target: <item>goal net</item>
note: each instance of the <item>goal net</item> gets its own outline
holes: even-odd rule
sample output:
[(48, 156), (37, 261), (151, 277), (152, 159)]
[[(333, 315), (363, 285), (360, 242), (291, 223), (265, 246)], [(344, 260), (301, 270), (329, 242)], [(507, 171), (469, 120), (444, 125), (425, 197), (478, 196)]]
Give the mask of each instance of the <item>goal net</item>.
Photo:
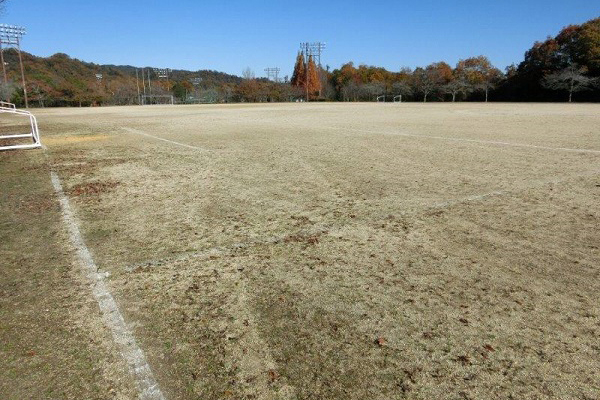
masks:
[(142, 99), (141, 104), (144, 105), (173, 105), (174, 103), (174, 97), (171, 95), (142, 95), (141, 97)]

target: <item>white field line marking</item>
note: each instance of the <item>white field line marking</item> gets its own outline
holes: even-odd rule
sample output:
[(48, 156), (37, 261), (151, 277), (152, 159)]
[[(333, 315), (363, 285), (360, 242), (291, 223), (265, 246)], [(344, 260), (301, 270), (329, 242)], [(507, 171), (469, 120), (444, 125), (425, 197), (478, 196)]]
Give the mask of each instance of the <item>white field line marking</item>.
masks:
[(187, 144), (174, 141), (156, 136), (147, 133), (137, 129), (130, 128), (124, 127), (126, 128), (122, 128), (128, 132), (136, 134), (145, 136), (166, 142), (172, 144), (192, 149), (197, 150), (205, 151), (209, 151), (210, 150), (204, 148)]
[(353, 128), (331, 127), (326, 127), (327, 129), (351, 131), (367, 133), (391, 135), (427, 139), (445, 140), (447, 141), (466, 142), (484, 144), (490, 144), (504, 146), (518, 147), (542, 149), (546, 150), (561, 151), (587, 153), (600, 154), (600, 150), (557, 147), (542, 146), (536, 145), (517, 143), (497, 141), (492, 141), (473, 139), (440, 136), (422, 135), (398, 132), (389, 132), (368, 130)]
[(133, 334), (128, 328), (122, 315), (104, 280), (104, 275), (99, 272), (91, 254), (84, 241), (68, 199), (64, 192), (58, 175), (52, 170), (51, 175), (52, 183), (61, 205), (63, 220), (68, 229), (71, 242), (75, 248), (84, 273), (92, 283), (92, 293), (100, 308), (106, 324), (110, 329), (114, 340), (120, 349), (121, 354), (128, 365), (131, 374), (134, 378), (139, 391), (139, 398), (143, 400), (161, 400), (165, 399), (155, 379), (144, 354), (137, 344)]

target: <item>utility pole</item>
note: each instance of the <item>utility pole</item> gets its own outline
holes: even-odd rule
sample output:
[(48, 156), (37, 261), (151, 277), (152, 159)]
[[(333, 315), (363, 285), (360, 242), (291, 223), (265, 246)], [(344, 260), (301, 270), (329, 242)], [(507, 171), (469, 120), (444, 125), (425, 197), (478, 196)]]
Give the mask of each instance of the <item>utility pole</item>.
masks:
[(138, 106), (141, 102), (140, 93), (139, 82), (139, 78), (138, 69), (136, 66), (136, 82), (138, 98)]
[(306, 83), (305, 81), (306, 96), (306, 100), (307, 104), (310, 100), (309, 93), (309, 82), (310, 78), (309, 69), (309, 58), (308, 54), (309, 53), (305, 54), (305, 75)]
[[(25, 28), (17, 26), (2, 24), (0, 24), (0, 46), (3, 44), (16, 46), (18, 54), (24, 95), (25, 104), (25, 108), (28, 108), (28, 97), (25, 76), (20, 45), (21, 38), (26, 34)], [(4, 73), (5, 82), (7, 82), (7, 78), (3, 58), (3, 53), (0, 48), (1, 61)]]

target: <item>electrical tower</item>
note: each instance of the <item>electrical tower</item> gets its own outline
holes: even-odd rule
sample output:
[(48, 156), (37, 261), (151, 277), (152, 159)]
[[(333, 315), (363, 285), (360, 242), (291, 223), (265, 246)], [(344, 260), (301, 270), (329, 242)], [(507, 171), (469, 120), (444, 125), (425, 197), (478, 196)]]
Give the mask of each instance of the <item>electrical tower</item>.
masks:
[(264, 70), (267, 74), (267, 78), (272, 80), (277, 83), (278, 81), (279, 83), (279, 76), (280, 68), (276, 67), (272, 68), (267, 68)]
[(22, 27), (4, 24), (0, 24), (0, 63), (2, 64), (4, 83), (8, 82), (6, 70), (6, 66), (4, 61), (3, 52), (5, 46), (8, 47), (14, 46), (17, 50), (19, 58), (22, 82), (24, 93), (25, 107), (28, 108), (28, 97), (25, 77), (21, 52), (20, 43), (22, 38), (26, 33), (26, 29)]

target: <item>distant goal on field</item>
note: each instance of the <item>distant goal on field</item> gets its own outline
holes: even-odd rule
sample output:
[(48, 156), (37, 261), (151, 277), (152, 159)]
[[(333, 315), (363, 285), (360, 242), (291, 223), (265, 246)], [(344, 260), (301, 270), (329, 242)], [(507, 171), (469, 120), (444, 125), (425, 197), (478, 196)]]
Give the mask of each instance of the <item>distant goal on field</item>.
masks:
[(141, 98), (141, 105), (174, 105), (174, 96), (172, 95), (142, 95)]
[(42, 147), (40, 139), (37, 121), (35, 116), (28, 111), (17, 109), (15, 105), (16, 104), (0, 101), (0, 151), (5, 150), (28, 149), (38, 148)]

